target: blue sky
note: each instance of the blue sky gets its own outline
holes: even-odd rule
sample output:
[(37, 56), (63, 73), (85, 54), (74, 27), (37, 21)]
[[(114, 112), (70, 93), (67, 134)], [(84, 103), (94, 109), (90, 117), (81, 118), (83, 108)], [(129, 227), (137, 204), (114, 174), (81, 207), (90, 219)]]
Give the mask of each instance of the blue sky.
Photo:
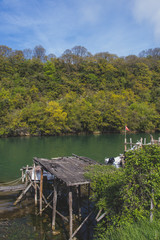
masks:
[(119, 56), (126, 56), (132, 54), (138, 54), (140, 51), (151, 48), (160, 47), (160, 0), (0, 0), (0, 45), (5, 45), (12, 48), (14, 50), (23, 50), (27, 48), (33, 49), (36, 45), (42, 45), (46, 50), (46, 54), (53, 53), (58, 57), (67, 49), (71, 49), (72, 47), (81, 45), (87, 48), (87, 50), (93, 54), (100, 52), (108, 52), (116, 54)]

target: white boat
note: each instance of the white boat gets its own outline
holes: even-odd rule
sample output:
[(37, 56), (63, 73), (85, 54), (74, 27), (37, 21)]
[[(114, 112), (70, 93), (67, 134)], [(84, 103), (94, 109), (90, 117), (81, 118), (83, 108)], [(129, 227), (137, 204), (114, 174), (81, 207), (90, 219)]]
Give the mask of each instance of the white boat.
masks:
[(124, 156), (125, 155), (121, 154), (120, 155), (116, 157), (106, 158), (105, 159), (105, 164), (108, 164), (116, 166), (117, 168), (121, 166), (122, 164), (122, 159)]
[[(122, 159), (124, 159), (124, 154), (120, 154), (119, 156), (115, 157), (105, 158), (105, 164), (113, 165), (117, 167), (117, 168), (121, 166), (122, 166)], [(142, 146), (142, 142), (141, 141), (137, 141), (137, 143), (128, 150), (127, 151), (131, 150), (135, 150), (141, 147)]]

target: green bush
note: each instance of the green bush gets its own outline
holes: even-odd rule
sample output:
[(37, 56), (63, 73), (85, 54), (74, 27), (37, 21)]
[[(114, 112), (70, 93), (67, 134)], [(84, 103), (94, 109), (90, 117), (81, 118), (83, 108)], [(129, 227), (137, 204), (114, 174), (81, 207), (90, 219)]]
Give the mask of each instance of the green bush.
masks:
[[(144, 227), (143, 223), (150, 220), (159, 219), (160, 209), (160, 146), (154, 145), (148, 145), (140, 149), (126, 152), (125, 165), (124, 169), (118, 169), (112, 166), (92, 166), (86, 175), (91, 179), (91, 186), (93, 190), (92, 198), (96, 203), (98, 210), (102, 209), (106, 214), (102, 221), (97, 225), (96, 230), (97, 237), (104, 238), (102, 237), (112, 233), (115, 228), (117, 227), (116, 234), (121, 234), (118, 229), (122, 229), (125, 225), (124, 234), (128, 234), (130, 226), (135, 227), (137, 232), (138, 235), (141, 229), (138, 223), (139, 221)], [(150, 226), (148, 223), (148, 229), (155, 225), (153, 222)], [(153, 204), (153, 208), (151, 211), (151, 200)], [(148, 238), (137, 238), (140, 239), (151, 239), (150, 237)], [(150, 214), (154, 216), (150, 219)], [(130, 239), (121, 237), (120, 239)], [(117, 237), (112, 239), (118, 239)]]

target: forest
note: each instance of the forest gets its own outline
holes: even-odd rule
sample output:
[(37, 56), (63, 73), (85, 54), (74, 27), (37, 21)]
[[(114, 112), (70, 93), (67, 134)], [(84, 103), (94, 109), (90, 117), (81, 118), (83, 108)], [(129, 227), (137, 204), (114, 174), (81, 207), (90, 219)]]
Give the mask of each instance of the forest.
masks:
[(59, 58), (52, 54), (46, 55), (46, 51), (41, 45), (37, 46), (33, 49), (13, 50), (7, 46), (1, 44), (0, 49), (0, 137), (19, 136), (25, 136), (29, 135), (36, 136), (66, 134), (119, 132), (123, 131), (125, 124), (134, 132), (160, 131), (160, 48), (149, 49), (141, 52), (138, 56), (134, 55), (130, 55), (125, 57), (119, 57), (108, 52), (103, 52), (92, 55), (85, 47), (80, 46), (76, 46), (71, 49), (67, 49)]

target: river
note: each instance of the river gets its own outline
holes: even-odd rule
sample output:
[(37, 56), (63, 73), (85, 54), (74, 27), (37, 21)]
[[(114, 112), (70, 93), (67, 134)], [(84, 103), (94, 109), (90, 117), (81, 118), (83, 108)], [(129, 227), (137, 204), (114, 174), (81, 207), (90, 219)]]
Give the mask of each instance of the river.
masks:
[[(104, 163), (105, 157), (114, 157), (124, 152), (124, 134), (107, 134), (103, 135), (91, 135), (71, 136), (37, 137), (9, 138), (0, 138), (0, 184), (19, 178), (21, 175), (20, 168), (27, 165), (32, 165), (32, 161), (33, 157), (50, 158), (64, 156), (71, 156), (73, 153), (80, 156), (85, 156), (95, 160), (98, 162)], [(39, 240), (48, 240), (55, 239), (60, 240), (65, 239), (62, 225), (58, 224), (58, 228), (61, 233), (53, 238), (53, 236), (50, 232), (50, 220), (45, 216), (42, 218), (35, 217), (34, 209), (32, 209), (33, 203), (29, 208), (29, 204), (24, 205), (14, 209), (12, 205), (16, 196), (12, 194), (8, 196), (0, 194), (0, 239), (6, 240), (23, 239), (29, 240), (34, 239)], [(127, 134), (127, 139), (132, 138), (133, 142), (135, 142), (141, 138), (146, 138), (148, 143), (150, 140), (150, 134)], [(158, 140), (159, 134), (153, 134), (154, 138)]]

